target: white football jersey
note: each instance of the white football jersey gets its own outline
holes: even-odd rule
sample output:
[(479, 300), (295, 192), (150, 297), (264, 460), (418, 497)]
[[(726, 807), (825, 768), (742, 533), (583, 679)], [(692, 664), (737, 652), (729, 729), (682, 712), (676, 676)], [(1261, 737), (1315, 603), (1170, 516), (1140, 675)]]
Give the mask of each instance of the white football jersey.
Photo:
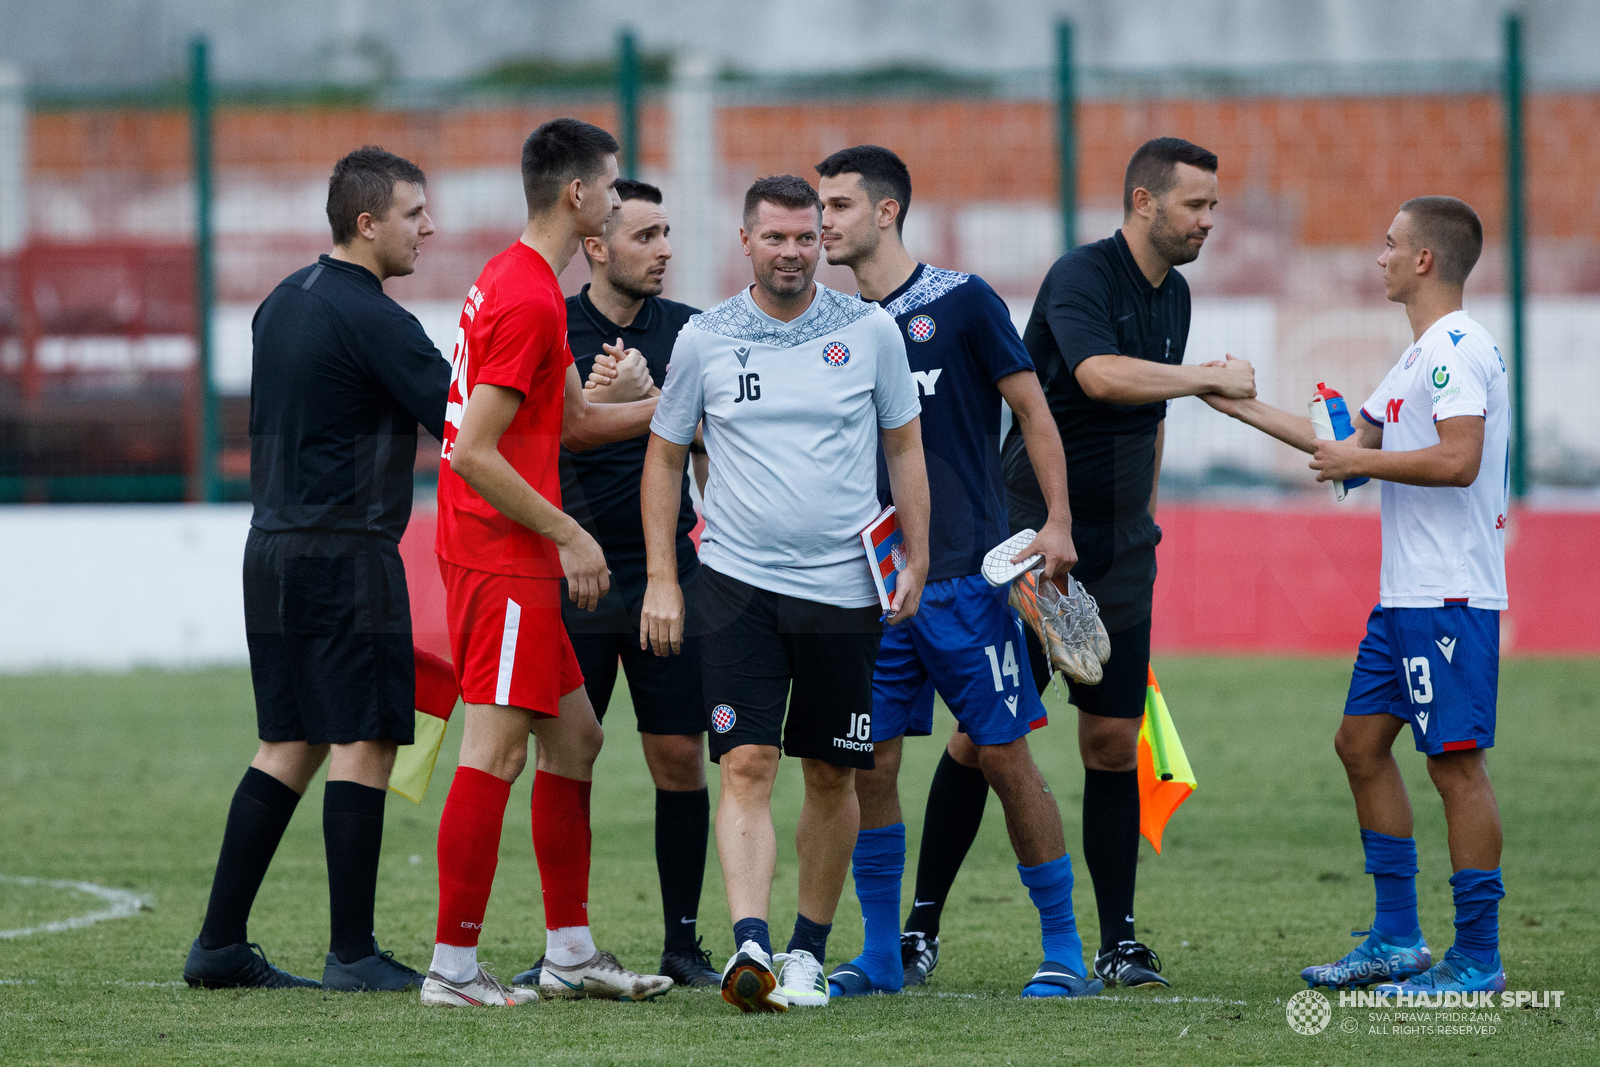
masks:
[(1439, 444), (1435, 422), (1459, 416), (1477, 416), (1485, 419), (1483, 453), (1476, 480), (1468, 487), (1422, 487), (1384, 481), (1380, 483), (1383, 549), (1380, 589), (1380, 605), (1395, 608), (1437, 607), (1456, 602), (1498, 611), (1507, 608), (1504, 558), (1509, 469), (1509, 407), (1506, 365), (1490, 334), (1461, 310), (1440, 318), (1407, 351), (1360, 410), (1365, 419), (1382, 427), (1384, 451), (1413, 451)]

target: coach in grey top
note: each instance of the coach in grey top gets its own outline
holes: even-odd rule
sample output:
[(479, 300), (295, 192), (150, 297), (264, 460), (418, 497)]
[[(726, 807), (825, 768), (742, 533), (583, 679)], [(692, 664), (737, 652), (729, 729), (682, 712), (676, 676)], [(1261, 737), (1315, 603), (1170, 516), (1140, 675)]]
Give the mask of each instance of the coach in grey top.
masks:
[[(900, 623), (914, 615), (928, 569), (928, 488), (920, 436), (919, 403), (899, 328), (883, 309), (817, 285), (813, 279), (820, 252), (820, 199), (803, 178), (783, 176), (759, 180), (747, 193), (741, 238), (756, 284), (689, 322), (679, 334), (654, 420), (641, 487), (649, 579), (641, 616), (641, 635), (660, 656), (679, 650), (685, 613), (672, 546), (678, 493), (689, 443), (702, 419), (710, 465), (699, 576), (694, 584), (711, 757), (722, 769), (716, 832), (738, 949), (723, 973), (724, 998), (747, 1012), (826, 1004), (825, 949), (859, 824), (853, 768), (872, 766), (872, 674), (884, 617)], [(781, 751), (802, 761), (806, 787), (797, 842), (800, 864), (799, 912), (780, 974), (775, 974), (767, 922), (776, 847), (769, 804)], [(880, 440), (905, 541), (907, 567), (900, 574), (890, 612), (881, 612), (859, 534), (878, 514), (876, 467)]]
[(703, 415), (707, 452), (714, 458), (703, 501), (702, 564), (761, 589), (844, 607), (865, 607), (877, 602), (859, 534), (877, 516), (876, 458), (879, 429), (899, 429), (918, 417), (921, 405), (895, 320), (879, 307), (817, 284), (811, 306), (790, 323), (764, 313), (748, 289), (690, 321), (679, 334), (651, 431), (666, 440), (687, 447)]

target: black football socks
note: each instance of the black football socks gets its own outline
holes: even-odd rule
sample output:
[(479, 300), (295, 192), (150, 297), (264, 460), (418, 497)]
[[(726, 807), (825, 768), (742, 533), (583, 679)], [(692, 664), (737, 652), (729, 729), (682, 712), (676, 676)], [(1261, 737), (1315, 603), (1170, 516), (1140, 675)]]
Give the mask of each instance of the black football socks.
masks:
[(239, 783), (231, 803), (206, 915), (199, 938), (202, 949), (213, 950), (246, 941), (248, 918), (257, 892), (300, 798), (293, 789), (264, 772), (250, 766)]
[(980, 828), (989, 791), (988, 784), (981, 770), (960, 765), (946, 750), (937, 766), (929, 791), (919, 851), (913, 907), (905, 923), (905, 930), (920, 932), (930, 941), (938, 936), (942, 910), (959, 869)]
[(709, 792), (703, 788), (691, 791), (656, 791), (655, 826), (655, 848), (665, 927), (664, 949), (669, 952), (695, 949), (696, 921), (702, 890), (709, 835)]
[(1140, 807), (1137, 771), (1113, 772), (1086, 768), (1082, 813), (1084, 859), (1093, 883), (1101, 933), (1101, 949), (1108, 949), (1123, 941), (1134, 940), (1133, 910), (1138, 854)]
[(330, 949), (341, 963), (348, 964), (375, 954), (374, 923), (375, 894), (382, 839), (386, 790), (346, 780), (327, 781), (324, 794), (323, 827), (328, 870), (331, 922)]

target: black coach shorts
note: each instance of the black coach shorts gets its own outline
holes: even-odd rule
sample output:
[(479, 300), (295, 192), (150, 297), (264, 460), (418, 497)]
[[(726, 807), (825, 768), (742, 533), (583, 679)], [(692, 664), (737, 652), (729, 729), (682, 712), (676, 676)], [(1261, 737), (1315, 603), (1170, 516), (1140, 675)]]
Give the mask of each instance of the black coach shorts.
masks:
[(778, 746), (786, 756), (817, 759), (835, 766), (869, 769), (875, 766), (871, 739), (872, 677), (882, 630), (879, 607), (842, 608), (759, 589), (701, 565), (695, 593), (700, 624), (704, 714), (710, 728), (709, 745), (712, 762), (735, 747), (748, 744)]
[(415, 670), (408, 591), (398, 546), (384, 537), (358, 534), (308, 533), (268, 533), (251, 528), (246, 542), (243, 571), (245, 616), (260, 740), (273, 742), (302, 741), (313, 744), (384, 740), (410, 745), (414, 740)]

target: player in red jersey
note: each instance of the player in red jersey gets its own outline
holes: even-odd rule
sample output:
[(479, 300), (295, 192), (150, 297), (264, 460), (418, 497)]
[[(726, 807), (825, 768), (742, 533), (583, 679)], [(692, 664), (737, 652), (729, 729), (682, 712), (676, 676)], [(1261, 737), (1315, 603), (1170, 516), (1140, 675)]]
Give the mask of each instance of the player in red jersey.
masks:
[(534, 991), (510, 988), (478, 965), (476, 949), (494, 874), (509, 787), (525, 767), (530, 730), (538, 741), (531, 832), (543, 890), (547, 938), (540, 994), (637, 1000), (659, 996), (673, 985), (670, 978), (632, 973), (594, 945), (586, 916), (590, 850), (589, 800), (592, 768), (603, 738), (560, 615), (561, 578), (567, 579), (571, 600), (591, 611), (610, 584), (599, 543), (561, 509), (558, 453), (640, 436), (647, 429), (656, 401), (590, 406), (568, 347), (565, 301), (557, 279), (585, 238), (599, 235), (619, 201), (615, 190), (617, 141), (606, 131), (568, 117), (541, 125), (523, 145), (522, 172), (530, 217), (520, 240), (486, 264), (464, 306), (454, 348), (439, 489), (437, 552), (446, 589), (453, 658), (465, 703), (465, 728), (459, 764), (442, 816), (438, 841), (440, 900), (434, 957), (420, 997), (425, 1005), (520, 1004), (538, 998)]

